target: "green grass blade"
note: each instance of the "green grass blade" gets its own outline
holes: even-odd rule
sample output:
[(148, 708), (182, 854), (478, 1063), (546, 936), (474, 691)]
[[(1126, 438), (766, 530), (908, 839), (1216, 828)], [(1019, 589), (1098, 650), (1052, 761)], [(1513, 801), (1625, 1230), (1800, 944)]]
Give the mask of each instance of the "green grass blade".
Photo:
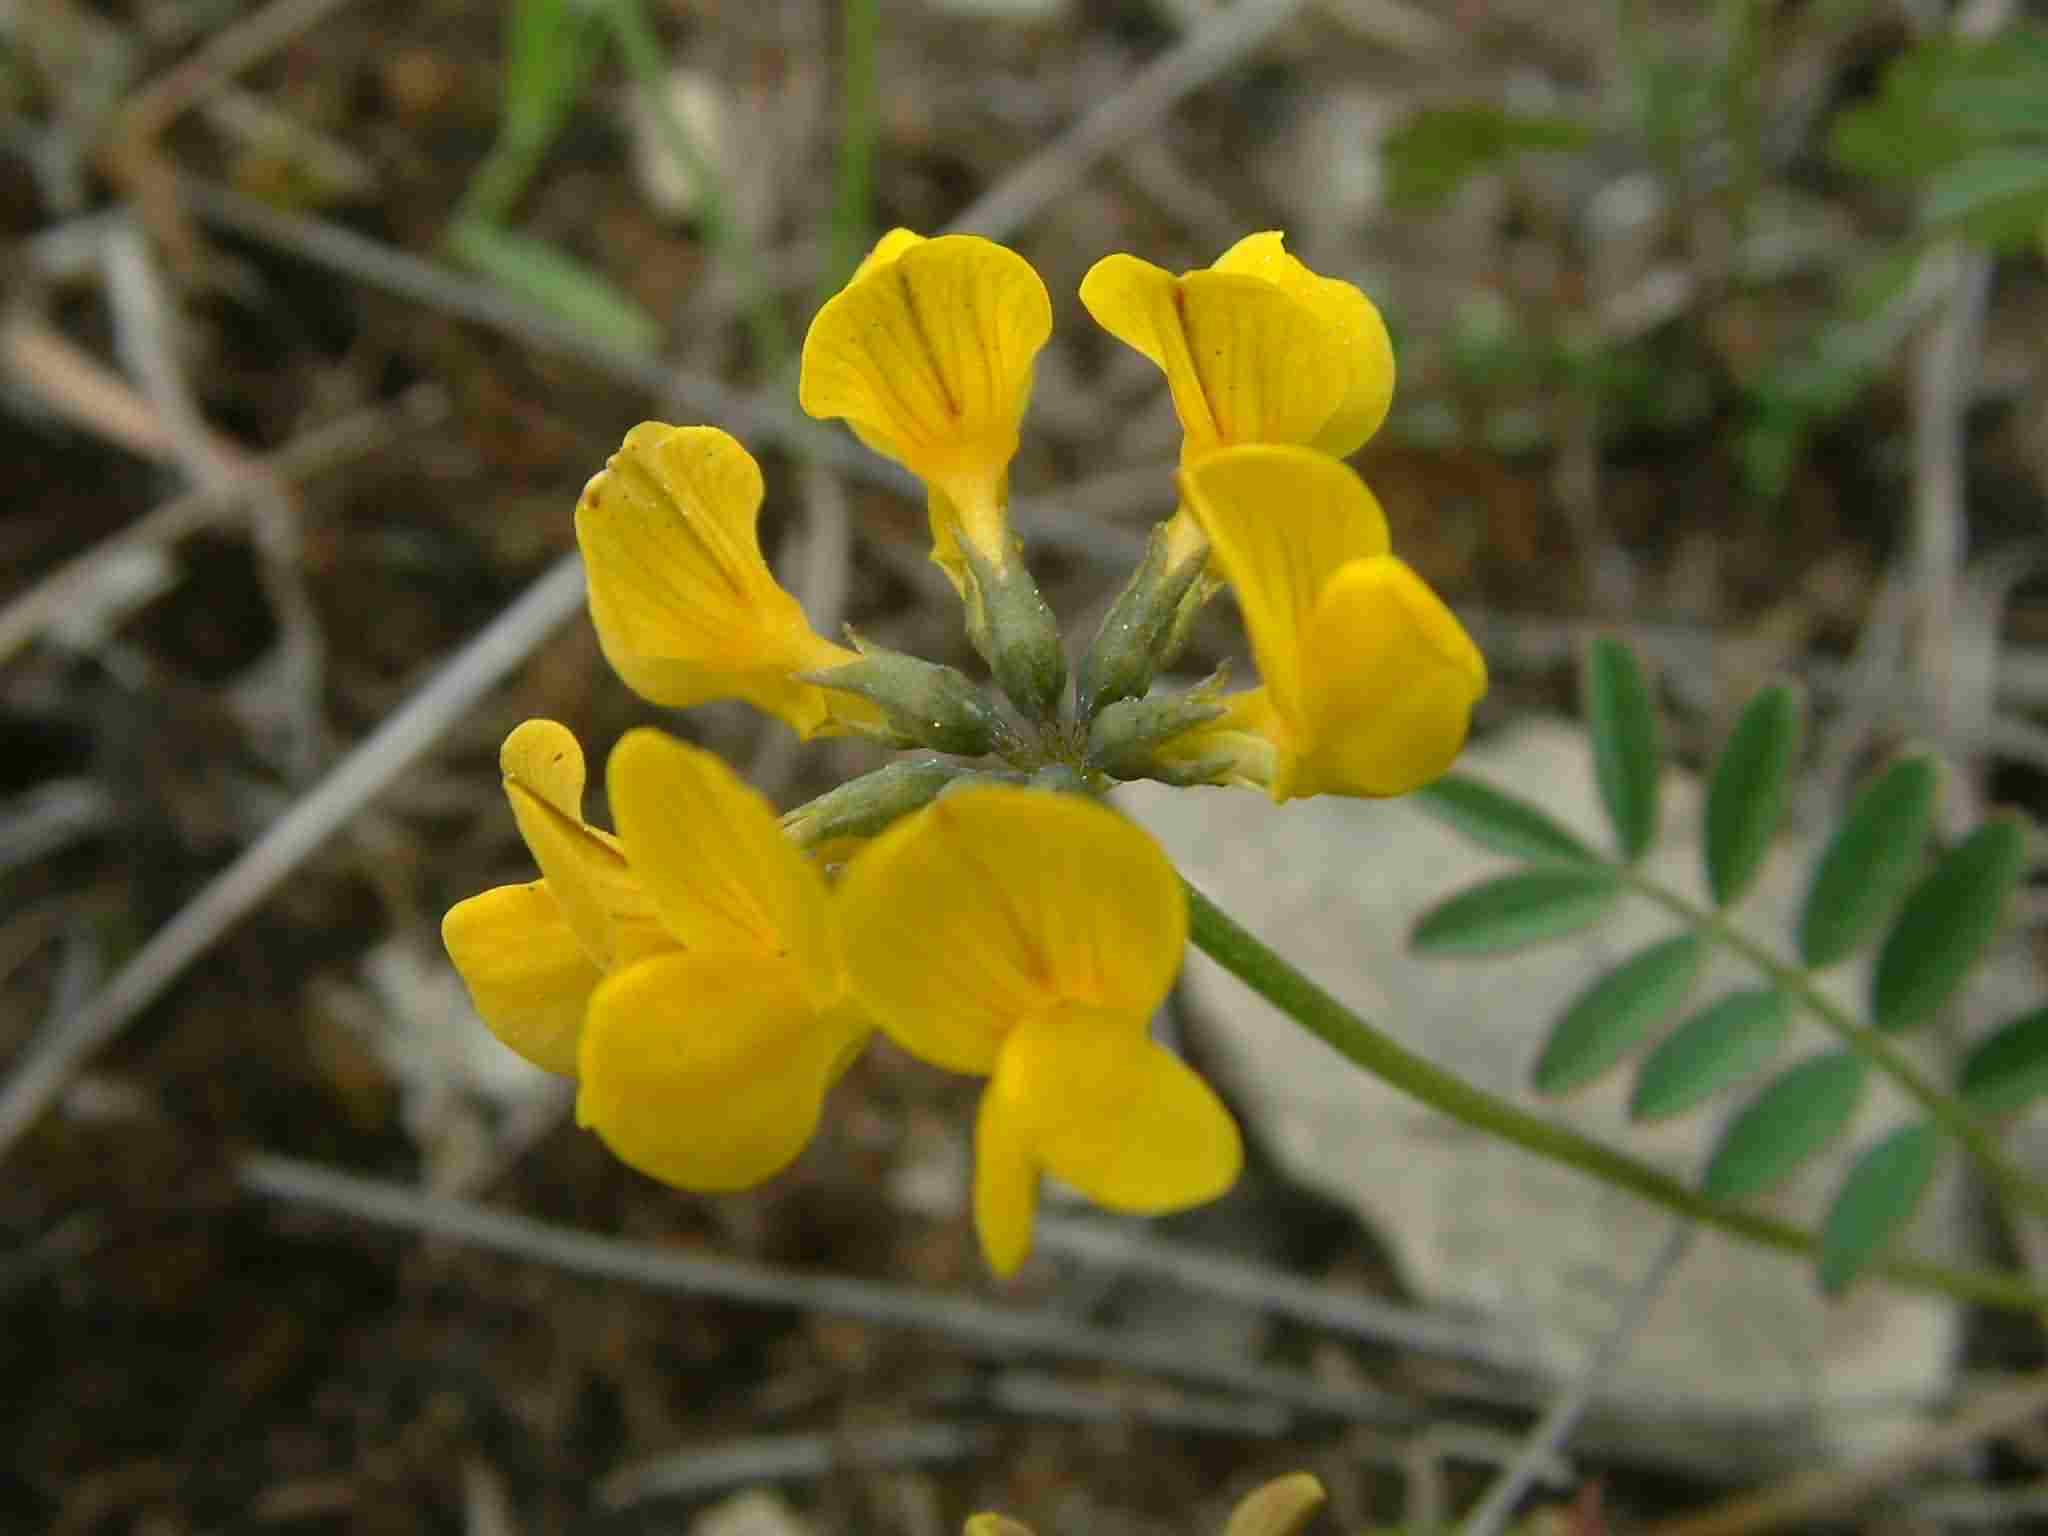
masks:
[(1959, 1089), (1966, 1102), (1981, 1114), (1998, 1115), (2021, 1109), (2048, 1091), (2048, 1007), (2040, 1008), (2009, 1021), (1970, 1049), (1960, 1075)]
[(1647, 851), (1656, 836), (1661, 749), (1654, 705), (1638, 656), (1621, 640), (1612, 636), (1598, 636), (1588, 645), (1582, 675), (1582, 706), (1592, 741), (1598, 785), (1624, 857), (1632, 861)]
[(2010, 895), (2020, 879), (2025, 863), (2025, 832), (2015, 820), (1995, 819), (1986, 823), (1946, 855), (1906, 899), (1881, 948), (1871, 984), (1872, 1022), (1887, 1032), (1902, 1032), (1926, 1023), (1950, 1000), (2001, 926)]
[(1694, 1108), (1723, 1089), (1765, 1066), (1781, 1047), (1791, 1028), (1791, 1002), (1774, 988), (1756, 988), (1732, 992), (1696, 1012), (1652, 1053), (1638, 1072), (1630, 1107), (1631, 1118), (1648, 1121), (1669, 1117)]
[(1430, 954), (1487, 954), (1558, 938), (1589, 926), (1608, 914), (1622, 889), (1615, 876), (1603, 870), (1554, 867), (1509, 874), (1456, 893), (1422, 916), (1411, 932), (1412, 947)]
[(1540, 1093), (1563, 1094), (1590, 1083), (1619, 1063), (1646, 1035), (1679, 1008), (1697, 976), (1707, 945), (1698, 934), (1688, 933), (1650, 945), (1588, 986), (1556, 1022), (1534, 1069), (1533, 1084)]
[(873, 239), (873, 184), (879, 129), (876, 58), (880, 0), (842, 0), (842, 59), (839, 82), (841, 119), (827, 270), (818, 303), (822, 305), (852, 274)]
[(1897, 1129), (1861, 1155), (1833, 1199), (1823, 1225), (1817, 1268), (1820, 1287), (1828, 1295), (1840, 1295), (1907, 1223), (1929, 1187), (1938, 1162), (1941, 1141), (1933, 1125), (1922, 1123)]
[(1704, 812), (1704, 853), (1709, 884), (1716, 905), (1726, 907), (1746, 892), (1759, 870), (1784, 813), (1802, 736), (1803, 698), (1796, 686), (1779, 682), (1760, 690), (1748, 704), (1714, 764)]
[(502, 224), (527, 186), (588, 81), (602, 36), (594, 18), (570, 0), (515, 0), (506, 13), (505, 63), (498, 130), (493, 147), (465, 190), (454, 223)]
[(591, 337), (624, 352), (649, 356), (659, 347), (661, 327), (646, 311), (597, 273), (547, 243), (485, 223), (465, 221), (450, 229), (447, 246), (454, 256), (496, 284), (552, 311)]
[(1779, 1183), (1844, 1132), (1859, 1106), (1868, 1069), (1860, 1056), (1848, 1051), (1834, 1051), (1804, 1061), (1783, 1072), (1731, 1121), (1714, 1150), (1702, 1181), (1703, 1192), (1711, 1198), (1733, 1200), (1762, 1193)]
[(1924, 753), (1900, 757), (1863, 790), (1817, 864), (1806, 898), (1799, 929), (1799, 949), (1807, 965), (1820, 969), (1840, 961), (1862, 945), (1894, 910), (1920, 859), (1929, 829), (1938, 777), (1935, 760)]
[(1598, 855), (1569, 830), (1531, 803), (1471, 777), (1450, 773), (1414, 792), (1409, 802), (1484, 848), (1532, 861), (1598, 862)]

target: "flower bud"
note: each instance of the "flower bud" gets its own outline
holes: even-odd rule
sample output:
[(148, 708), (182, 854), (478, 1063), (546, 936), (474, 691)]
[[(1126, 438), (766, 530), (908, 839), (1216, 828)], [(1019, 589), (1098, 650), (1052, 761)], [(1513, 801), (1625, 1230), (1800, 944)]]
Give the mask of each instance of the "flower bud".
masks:
[(1015, 746), (1010, 728), (984, 693), (956, 669), (868, 643), (849, 628), (847, 638), (860, 655), (855, 661), (807, 675), (803, 680), (859, 696), (879, 707), (883, 719), (863, 732), (897, 747), (921, 746), (972, 758)]
[(1122, 779), (1151, 778), (1182, 785), (1213, 782), (1212, 766), (1204, 762), (1161, 758), (1155, 749), (1183, 733), (1222, 717), (1226, 709), (1214, 699), (1222, 680), (1220, 675), (1189, 693), (1151, 698), (1121, 700), (1101, 710), (1090, 725), (1089, 748), (1091, 761), (1105, 772)]
[(1159, 669), (1169, 661), (1168, 648), (1185, 627), (1175, 617), (1205, 567), (1206, 545), (1191, 558), (1175, 561), (1167, 536), (1167, 523), (1153, 528), (1142, 561), (1107, 612), (1079, 670), (1077, 708), (1080, 719), (1089, 720), (1097, 710), (1122, 700), (1143, 698)]
[(972, 544), (961, 545), (968, 576), (968, 637), (988, 663), (999, 687), (1024, 715), (1035, 723), (1055, 720), (1066, 681), (1066, 665), (1057, 623), (1021, 559), (1021, 546), (1014, 539), (1002, 564), (991, 562)]
[(923, 807), (968, 772), (959, 765), (930, 757), (901, 760), (849, 781), (783, 815), (781, 828), (799, 847), (812, 848), (839, 837), (871, 838), (902, 816)]

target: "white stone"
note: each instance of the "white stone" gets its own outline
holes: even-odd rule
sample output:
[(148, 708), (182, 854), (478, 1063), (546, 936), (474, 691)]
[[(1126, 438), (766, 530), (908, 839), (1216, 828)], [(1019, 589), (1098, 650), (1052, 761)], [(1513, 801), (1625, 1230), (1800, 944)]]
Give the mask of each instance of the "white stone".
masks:
[[(1406, 803), (1316, 799), (1276, 807), (1249, 793), (1142, 786), (1121, 792), (1125, 806), (1159, 836), (1189, 878), (1286, 957), (1405, 1045), (1478, 1084), (1691, 1180), (1704, 1164), (1732, 1097), (1653, 1128), (1627, 1119), (1628, 1069), (1562, 1102), (1543, 1101), (1525, 1085), (1550, 1023), (1586, 983), (1676, 924), (1641, 901), (1581, 937), (1487, 959), (1422, 958), (1406, 949), (1414, 919), (1447, 894), (1511, 867)], [(1424, 1303), (1483, 1314), (1506, 1326), (1557, 1372), (1575, 1374), (1671, 1227), (1654, 1206), (1436, 1114), (1357, 1070), (1193, 950), (1186, 977), (1202, 1047), (1226, 1091), (1290, 1177), (1355, 1210), (1389, 1245)], [(1702, 1229), (1668, 1283), (1607, 1396), (1621, 1407), (1719, 1425), (1727, 1445), (1764, 1459), (1867, 1450), (1890, 1441), (1950, 1380), (1960, 1320), (1953, 1304), (1868, 1281), (1833, 1305), (1819, 1297), (1809, 1262)], [(1599, 846), (1607, 841), (1583, 736), (1575, 727), (1545, 722), (1515, 728), (1468, 751), (1460, 769), (1530, 797)], [(1899, 1118), (1898, 1097), (1876, 1080), (1842, 1153), (1826, 1156), (1765, 1204), (1774, 1214), (1812, 1224), (1853, 1153)], [(1791, 932), (1812, 846), (1795, 834), (1779, 849), (1737, 915), (1752, 933), (1781, 940)], [(1663, 834), (1648, 869), (1668, 883), (1698, 896), (1698, 783), (1675, 772), (1665, 777)], [(1920, 1252), (1952, 1256), (1961, 1240), (1954, 1198), (1932, 1198), (1904, 1242)], [(1716, 955), (1684, 1012), (1754, 977), (1739, 961)], [(1833, 1044), (1819, 1026), (1802, 1021), (1779, 1059), (1781, 1065)], [(1855, 975), (1827, 979), (1853, 1003)]]

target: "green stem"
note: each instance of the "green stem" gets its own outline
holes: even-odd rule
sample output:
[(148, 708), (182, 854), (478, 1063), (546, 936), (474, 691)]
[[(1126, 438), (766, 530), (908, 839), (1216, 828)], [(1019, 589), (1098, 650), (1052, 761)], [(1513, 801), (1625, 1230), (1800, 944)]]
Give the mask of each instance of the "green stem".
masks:
[(1721, 913), (1698, 904), (1632, 868), (1623, 867), (1617, 873), (1636, 890), (1744, 958), (1780, 990), (1814, 1015), (1852, 1050), (1877, 1065), (1957, 1141), (2009, 1204), (2023, 1206), (2048, 1218), (2048, 1189), (2013, 1163), (1966, 1105), (1926, 1075), (1878, 1030), (1861, 1022), (1819, 988), (1809, 970), (1782, 960), (1765, 945), (1738, 928)]
[(818, 301), (819, 306), (850, 276), (871, 243), (874, 166), (878, 136), (876, 69), (876, 44), (878, 28), (878, 0), (843, 0), (843, 57), (840, 94), (842, 117), (826, 285)]
[[(1706, 1197), (1681, 1182), (1598, 1141), (1526, 1111), (1459, 1078), (1410, 1051), (1347, 1008), (1189, 885), (1191, 936), (1197, 946), (1267, 1000), (1360, 1067), (1413, 1098), (1469, 1126), (1503, 1138), (1548, 1159), (1579, 1170), (1676, 1213), (1762, 1245), (1812, 1257), (1818, 1240), (1804, 1229)], [(2015, 1310), (2038, 1311), (2048, 1307), (2048, 1296), (2011, 1274), (1959, 1269), (1915, 1259), (1889, 1257), (1872, 1268), (1899, 1285)]]
[(789, 339), (780, 311), (763, 284), (761, 257), (732, 213), (726, 189), (716, 167), (710, 163), (668, 101), (666, 58), (640, 0), (610, 0), (602, 11), (627, 66), (669, 150), (698, 182), (702, 228), (719, 264), (740, 283), (745, 316), (758, 369), (771, 376), (779, 373), (790, 354)]

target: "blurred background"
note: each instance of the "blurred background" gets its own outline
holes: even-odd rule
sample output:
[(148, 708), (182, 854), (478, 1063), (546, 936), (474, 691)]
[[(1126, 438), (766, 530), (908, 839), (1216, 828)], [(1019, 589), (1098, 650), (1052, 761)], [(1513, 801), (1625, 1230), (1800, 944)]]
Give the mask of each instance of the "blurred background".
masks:
[[(1115, 250), (1183, 269), (1264, 228), (1381, 304), (1400, 356), (1394, 415), (1358, 458), (1407, 557), (1467, 620), (1493, 668), (1479, 745), (1570, 708), (1582, 636), (1618, 626), (1656, 662), (1673, 756), (1696, 769), (1750, 686), (1784, 671), (1814, 690), (1814, 816), (1882, 752), (1917, 738), (1947, 755), (1955, 826), (1998, 804), (2040, 813), (2047, 770), (2048, 6), (1903, 0), (1232, 0), (414, 0), (13, 0), (0, 11), (0, 426), (13, 476), (0, 522), (0, 1466), (0, 1525), (71, 1533), (299, 1530), (940, 1535), (987, 1507), (1069, 1534), (1216, 1530), (1236, 1496), (1297, 1466), (1329, 1485), (1332, 1528), (1429, 1524), (1471, 1504), (1563, 1379), (1551, 1354), (1405, 1261), (1401, 1233), (1300, 1177), (1264, 1134), (1240, 1192), (1151, 1236), (1076, 1224), (1007, 1289), (986, 1278), (964, 1212), (973, 1087), (875, 1050), (836, 1094), (820, 1141), (763, 1190), (704, 1200), (644, 1180), (571, 1124), (567, 1088), (523, 1069), (477, 1026), (437, 940), (451, 902), (531, 871), (497, 787), (497, 743), (529, 715), (564, 720), (597, 762), (622, 730), (655, 717), (602, 665), (567, 555), (576, 493), (640, 419), (725, 425), (765, 464), (764, 545), (815, 624), (976, 670), (914, 497), (894, 471), (796, 413), (794, 356), (810, 314), (885, 228), (966, 229), (1011, 243), (1045, 276), (1056, 314), (1012, 484), (1034, 571), (1072, 638), (1091, 630), (1171, 496), (1178, 431), (1155, 371), (1092, 327), (1073, 294), (1088, 266)], [(1642, 1530), (1784, 1468), (1750, 1417), (1653, 1444), (1596, 1427), (1547, 1478), (1552, 1531)], [(1911, 1471), (1836, 1517), (1853, 1530), (2021, 1529), (2048, 1455), (2038, 1428)], [(886, 759), (718, 705), (662, 722), (723, 752), (784, 807)], [(1934, 1330), (1929, 1395), (2040, 1363), (2033, 1325), (1952, 1309)], [(1215, 604), (1194, 641), (1191, 675), (1244, 653), (1233, 613)], [(1384, 943), (1425, 901), (1382, 864)], [(1299, 889), (1360, 872), (1294, 866)]]

